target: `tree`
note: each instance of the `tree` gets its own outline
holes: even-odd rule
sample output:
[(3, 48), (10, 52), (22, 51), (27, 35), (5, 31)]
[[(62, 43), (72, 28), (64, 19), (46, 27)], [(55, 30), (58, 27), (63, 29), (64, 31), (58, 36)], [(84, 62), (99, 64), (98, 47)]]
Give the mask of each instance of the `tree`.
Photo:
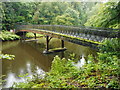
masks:
[(69, 16), (71, 15), (67, 14), (63, 14), (65, 15), (57, 16), (53, 22), (54, 25), (75, 25), (72, 23), (76, 20), (73, 18)]
[(63, 15), (60, 15), (55, 18), (53, 22), (53, 24), (62, 25), (80, 25), (79, 12), (78, 12), (75, 10), (71, 8), (70, 8), (66, 9), (66, 10)]
[(2, 20), (2, 29), (5, 30), (9, 30), (14, 28), (17, 23), (22, 24), (26, 24), (31, 23), (32, 17), (34, 10), (33, 11), (34, 7), (34, 3), (28, 3), (14, 2), (3, 2), (2, 5), (3, 12), (4, 12)]
[(59, 2), (43, 2), (41, 3), (40, 3), (36, 6), (38, 7), (35, 13), (34, 12), (33, 20), (34, 24), (52, 24), (54, 19), (55, 19), (55, 17), (59, 16), (57, 15), (62, 15), (66, 9), (68, 5), (67, 3)]
[(120, 28), (120, 16), (119, 18), (120, 14), (120, 2), (110, 2), (102, 4), (100, 10), (99, 8), (98, 13), (90, 17), (92, 18), (88, 19), (88, 21), (84, 24), (87, 26), (99, 27), (114, 28)]

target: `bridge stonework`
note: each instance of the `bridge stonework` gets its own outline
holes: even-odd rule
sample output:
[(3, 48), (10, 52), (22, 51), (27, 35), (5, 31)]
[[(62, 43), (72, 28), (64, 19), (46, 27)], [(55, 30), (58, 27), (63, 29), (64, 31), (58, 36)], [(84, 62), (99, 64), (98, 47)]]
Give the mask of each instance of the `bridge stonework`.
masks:
[[(35, 40), (36, 38), (36, 33), (37, 33), (41, 34), (46, 35), (46, 41), (48, 46), (49, 41), (48, 38), (51, 37), (58, 38), (62, 40), (61, 43), (62, 41), (62, 48), (64, 47), (63, 40), (64, 40), (78, 44), (86, 46), (90, 46), (91, 47), (96, 48), (96, 45), (101, 44), (102, 44), (102, 40), (104, 40), (106, 38), (120, 38), (120, 29), (100, 28), (83, 27), (68, 26), (58, 25), (57, 25), (17, 25), (16, 28), (16, 33), (19, 32), (33, 32), (35, 36)], [(47, 45), (47, 52), (49, 48), (48, 47)]]

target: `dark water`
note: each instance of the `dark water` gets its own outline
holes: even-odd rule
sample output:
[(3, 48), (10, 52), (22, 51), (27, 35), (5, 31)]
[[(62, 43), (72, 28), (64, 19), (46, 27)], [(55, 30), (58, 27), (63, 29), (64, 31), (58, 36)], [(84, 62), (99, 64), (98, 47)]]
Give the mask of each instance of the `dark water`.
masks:
[[(79, 60), (83, 57), (87, 57), (89, 54), (96, 55), (96, 51), (88, 47), (83, 46), (75, 44), (69, 42), (65, 42), (65, 47), (68, 49), (64, 52), (60, 52), (51, 54), (45, 54), (41, 53), (45, 50), (45, 38), (39, 38), (37, 42), (33, 41), (31, 42), (15, 41), (3, 42), (2, 45), (2, 53), (5, 54), (11, 54), (15, 55), (15, 59), (13, 60), (2, 60), (2, 74), (7, 76), (4, 77), (4, 78), (6, 81), (3, 86), (6, 87), (10, 87), (13, 83), (14, 82), (18, 82), (26, 80), (21, 77), (18, 77), (18, 75), (22, 75), (27, 73), (29, 74), (28, 77), (32, 77), (33, 74), (44, 75), (44, 72), (46, 72), (50, 70), (51, 64), (53, 59), (55, 55), (59, 55), (61, 57), (70, 58), (70, 53), (75, 53), (76, 60), (75, 61), (75, 62), (79, 62)], [(50, 42), (50, 48), (54, 48), (61, 47), (61, 41), (57, 39), (52, 39)]]

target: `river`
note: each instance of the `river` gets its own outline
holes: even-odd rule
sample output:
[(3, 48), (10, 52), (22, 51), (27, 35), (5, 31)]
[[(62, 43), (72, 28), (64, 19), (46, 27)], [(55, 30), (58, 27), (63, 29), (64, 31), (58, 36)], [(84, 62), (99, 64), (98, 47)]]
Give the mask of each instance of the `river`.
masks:
[[(3, 59), (2, 62), (2, 75), (4, 75), (6, 76), (2, 78), (6, 81), (3, 83), (3, 87), (7, 88), (11, 86), (15, 82), (20, 82), (25, 80), (24, 78), (20, 76), (26, 74), (27, 77), (31, 77), (34, 75), (32, 74), (44, 75), (44, 72), (48, 72), (50, 70), (52, 61), (53, 61), (54, 56), (59, 55), (59, 57), (63, 58), (64, 57), (68, 59), (69, 57), (70, 59), (70, 54), (75, 54), (75, 58), (77, 58), (73, 61), (76, 62), (76, 66), (77, 65), (81, 58), (87, 58), (87, 57), (89, 54), (96, 55), (96, 51), (93, 49), (92, 48), (79, 45), (69, 42), (65, 41), (65, 46), (67, 49), (66, 51), (62, 52), (58, 52), (50, 54), (43, 54), (43, 52), (45, 49), (45, 38), (41, 37), (43, 38), (38, 38), (38, 41), (32, 41), (28, 42), (20, 41), (11, 41), (3, 42), (2, 45), (2, 53), (5, 54), (10, 54), (15, 55), (15, 56), (14, 60), (7, 60)], [(61, 47), (61, 41), (58, 39), (51, 39), (50, 44), (50, 48), (54, 48)], [(80, 63), (83, 64), (84, 64), (84, 62)]]

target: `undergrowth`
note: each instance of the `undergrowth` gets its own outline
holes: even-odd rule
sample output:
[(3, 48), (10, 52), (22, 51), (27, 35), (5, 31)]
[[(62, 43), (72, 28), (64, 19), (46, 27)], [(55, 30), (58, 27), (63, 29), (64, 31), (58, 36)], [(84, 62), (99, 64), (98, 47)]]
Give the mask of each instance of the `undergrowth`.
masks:
[(17, 35), (12, 32), (7, 31), (3, 30), (0, 32), (0, 39), (3, 41), (8, 41), (20, 39), (20, 36)]
[(15, 83), (12, 88), (109, 88), (120, 89), (120, 65), (120, 59), (118, 56), (120, 53), (118, 43), (120, 46), (119, 41), (119, 39), (115, 38), (116, 39), (111, 39), (105, 40), (103, 45), (101, 46), (100, 47), (100, 51), (98, 52), (98, 56), (95, 58), (91, 55), (88, 56), (88, 59), (89, 63), (84, 64), (81, 68), (77, 69), (73, 63), (73, 61), (69, 59), (67, 60), (64, 58), (62, 59), (57, 56), (55, 56), (53, 61), (52, 64), (51, 69), (50, 71), (46, 73), (46, 75), (43, 79), (35, 78), (31, 80), (27, 81), (27, 83), (22, 82), (20, 83)]

